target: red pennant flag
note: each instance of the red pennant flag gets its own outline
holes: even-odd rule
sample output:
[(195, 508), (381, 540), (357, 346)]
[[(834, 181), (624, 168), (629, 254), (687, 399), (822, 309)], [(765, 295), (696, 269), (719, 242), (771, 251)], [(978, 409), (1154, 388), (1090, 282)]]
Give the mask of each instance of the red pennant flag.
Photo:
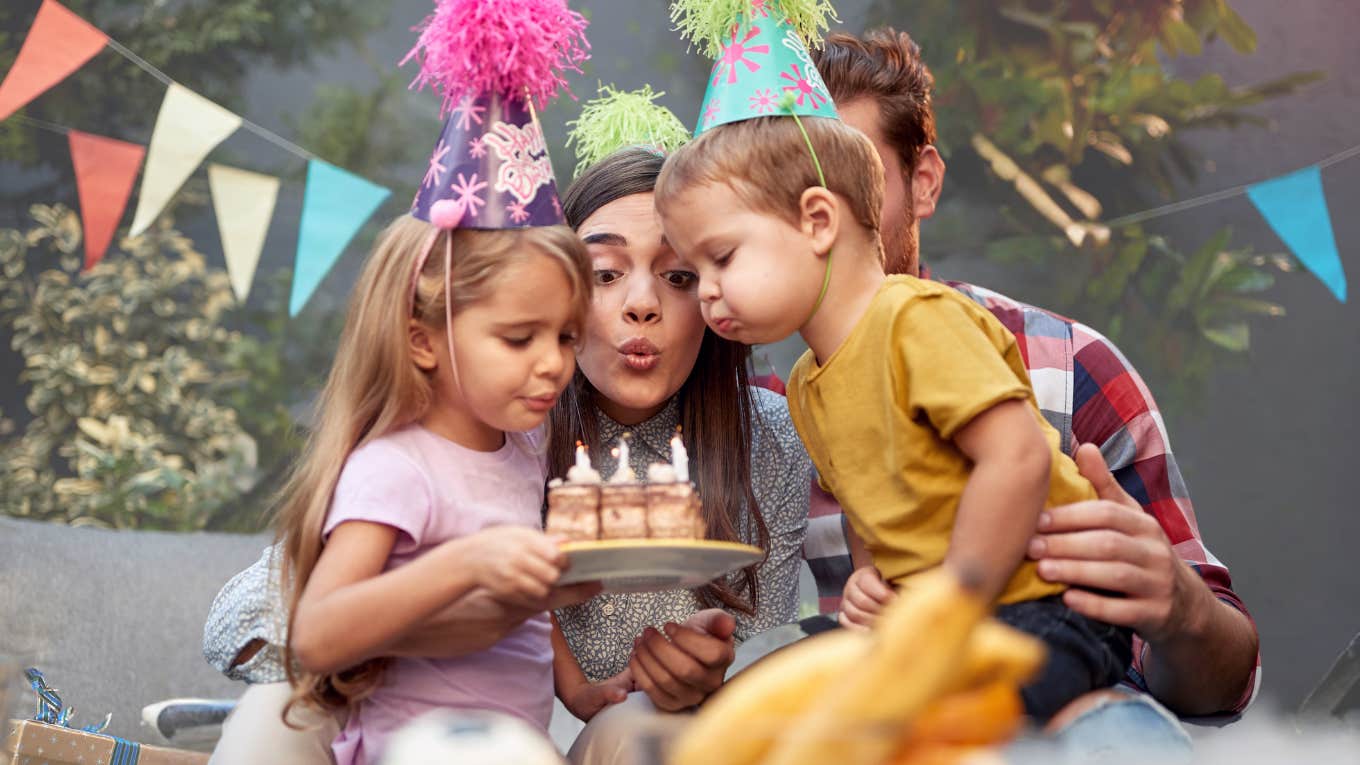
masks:
[(84, 270), (92, 268), (105, 254), (124, 211), (134, 182), (146, 151), (144, 146), (71, 130), (69, 135), (70, 149), (75, 172), (82, 219), (85, 233), (84, 238), (86, 253)]
[(98, 53), (109, 40), (105, 34), (54, 0), (45, 0), (38, 12), (13, 66), (0, 84), (0, 121), (7, 118), (34, 98), (64, 79)]

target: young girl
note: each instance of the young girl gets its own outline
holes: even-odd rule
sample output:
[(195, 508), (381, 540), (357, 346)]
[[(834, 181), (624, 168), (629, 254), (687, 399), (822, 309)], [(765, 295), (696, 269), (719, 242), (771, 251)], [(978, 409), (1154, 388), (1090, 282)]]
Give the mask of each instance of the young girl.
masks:
[(359, 281), (305, 455), (285, 491), (278, 530), (286, 542), (282, 580), (289, 583), (290, 630), (285, 656), (294, 699), (349, 711), (347, 723), (331, 747), (340, 765), (376, 761), (387, 735), (420, 713), (438, 707), (486, 708), (514, 714), (546, 730), (552, 703), (550, 623), (546, 614), (534, 616), (487, 651), (450, 659), (387, 658), (392, 642), (474, 588), (483, 588), (500, 600), (541, 609), (564, 563), (555, 543), (538, 531), (545, 474), (540, 426), (574, 372), (574, 348), (589, 300), (590, 268), (582, 244), (566, 226), (497, 230), (443, 230), (404, 215), (385, 230)]

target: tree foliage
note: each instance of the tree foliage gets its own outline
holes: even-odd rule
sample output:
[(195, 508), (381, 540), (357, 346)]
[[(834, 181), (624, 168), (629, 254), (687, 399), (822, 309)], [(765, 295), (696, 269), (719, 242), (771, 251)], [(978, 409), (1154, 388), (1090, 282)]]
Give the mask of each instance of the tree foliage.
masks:
[[(66, 138), (22, 120), (0, 121), (0, 157), (18, 169), (0, 187), (0, 233), (5, 261), (0, 337), (10, 348), (0, 354), (16, 370), (6, 383), (24, 388), (25, 410), (0, 413), (0, 511), (28, 517), (133, 527), (257, 529), (266, 517), (272, 495), (300, 444), (295, 423), (328, 364), (340, 316), (315, 305), (300, 317), (287, 317), (288, 271), (262, 269), (248, 307), (236, 306), (224, 272), (168, 223), (176, 217), (199, 229), (208, 217), (206, 183), (192, 178), (162, 214), (158, 229), (114, 247), (90, 274), (77, 274), (81, 226), (66, 206), (76, 203)], [(401, 166), (425, 149), (420, 138), (437, 132), (433, 113), (428, 127), (393, 107), (408, 75), (368, 54), (366, 37), (387, 22), (389, 0), (227, 0), (155, 3), (142, 0), (63, 0), (63, 4), (170, 77), (250, 119), (244, 96), (250, 77), (306, 66), (324, 54), (341, 54), (366, 62), (378, 82), (350, 80), (319, 86), (281, 115), (279, 132), (334, 164), (398, 189), (414, 185)], [(108, 49), (24, 109), (26, 116), (140, 143), (148, 139), (166, 88), (124, 57)], [(41, 0), (0, 4), (0, 72), (9, 70)], [(280, 150), (278, 164), (254, 169), (300, 178), (305, 164)], [(234, 162), (222, 148), (214, 158)], [(21, 211), (31, 209), (36, 229)]]
[(0, 444), (0, 488), (9, 514), (44, 519), (101, 523), (115, 527), (200, 528), (257, 480), (257, 447), (233, 408), (222, 403), (223, 392), (241, 379), (230, 361), (242, 335), (221, 325), (234, 302), (226, 272), (207, 267), (203, 258), (181, 234), (164, 226), (123, 242), (122, 250), (79, 275), (81, 233), (77, 216), (63, 207), (35, 206), (31, 212), (36, 225), (26, 231), (0, 230), (0, 317), (13, 329), (13, 348), (24, 358), (20, 380), (30, 387), (25, 406), (32, 418), (14, 436)]
[(1212, 233), (1202, 242), (1177, 242), (1119, 216), (1166, 203), (1195, 175), (1197, 160), (1184, 138), (1191, 132), (1263, 124), (1248, 108), (1314, 80), (1316, 73), (1295, 74), (1250, 87), (1231, 87), (1216, 73), (1190, 80), (1176, 77), (1167, 63), (1172, 57), (1201, 54), (1205, 44), (1220, 39), (1242, 54), (1255, 52), (1255, 34), (1224, 0), (881, 0), (874, 5), (875, 20), (905, 27), (920, 44), (936, 78), (939, 143), (950, 164), (949, 193), (966, 197), (944, 221), (929, 223), (928, 232), (941, 251), (969, 249), (996, 259), (1035, 265), (1034, 285), (1045, 305), (1089, 320), (1136, 356), (1177, 398), (1194, 393), (1216, 361), (1248, 349), (1252, 317), (1281, 315), (1284, 310), (1260, 297), (1292, 260), (1233, 245), (1228, 230)]

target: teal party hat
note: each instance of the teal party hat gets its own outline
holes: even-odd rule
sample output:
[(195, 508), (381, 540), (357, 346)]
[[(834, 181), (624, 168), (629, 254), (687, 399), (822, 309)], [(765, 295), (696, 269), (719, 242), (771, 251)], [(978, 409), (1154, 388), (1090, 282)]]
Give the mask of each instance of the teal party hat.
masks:
[(837, 118), (836, 108), (808, 50), (819, 45), (828, 19), (837, 19), (829, 0), (677, 0), (673, 3), (671, 17), (682, 35), (715, 59), (696, 126), (695, 136), (715, 126), (763, 116), (782, 114)]

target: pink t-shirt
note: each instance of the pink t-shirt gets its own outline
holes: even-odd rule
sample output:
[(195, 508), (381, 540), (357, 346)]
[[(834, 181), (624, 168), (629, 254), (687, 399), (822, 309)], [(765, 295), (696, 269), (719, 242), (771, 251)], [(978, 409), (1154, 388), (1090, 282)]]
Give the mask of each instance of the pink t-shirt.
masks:
[[(537, 454), (542, 438), (511, 436), (498, 452), (480, 452), (462, 447), (419, 426), (411, 426), (376, 439), (351, 453), (342, 470), (323, 529), (326, 535), (346, 520), (383, 523), (401, 531), (384, 570), (400, 567), (440, 543), (500, 524), (540, 528), (546, 461)], [(488, 650), (452, 659), (395, 659), (389, 666), (379, 687), (356, 707), (332, 746), (338, 765), (377, 762), (388, 735), (423, 713), (439, 707), (488, 709), (513, 714), (546, 731), (551, 713), (553, 693), (550, 623), (547, 613), (532, 617)]]

